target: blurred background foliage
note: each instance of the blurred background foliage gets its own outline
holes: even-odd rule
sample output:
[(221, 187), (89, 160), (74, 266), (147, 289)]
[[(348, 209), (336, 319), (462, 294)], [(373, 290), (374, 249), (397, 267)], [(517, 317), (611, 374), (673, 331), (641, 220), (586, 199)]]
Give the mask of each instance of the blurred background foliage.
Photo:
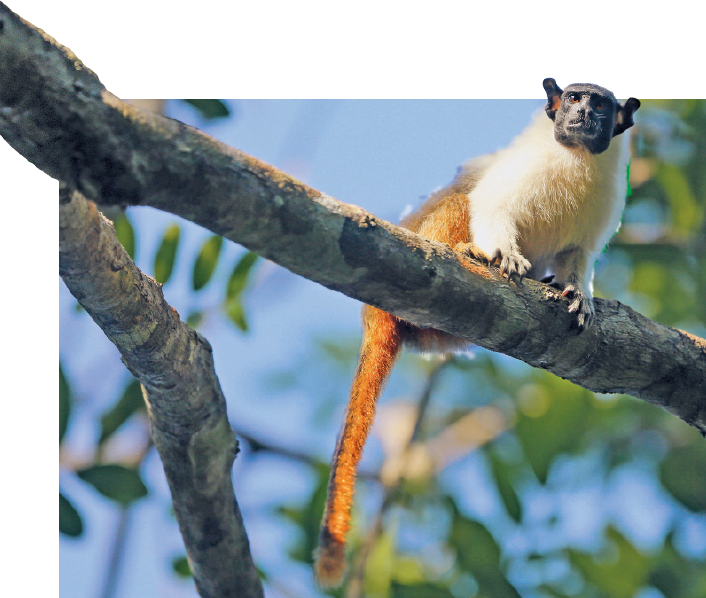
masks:
[[(627, 396), (599, 396), (546, 373), (482, 349), (443, 360), (405, 353), (381, 408), (361, 473), (350, 541), (349, 583), (334, 596), (381, 598), (526, 597), (703, 598), (706, 594), (706, 442), (696, 431), (664, 411)], [(634, 153), (630, 175), (631, 191), (621, 230), (597, 267), (596, 295), (624, 301), (652, 319), (706, 337), (706, 101), (699, 100), (644, 101), (633, 137)], [(66, 366), (75, 356), (62, 353), (59, 370), (62, 483), (59, 506), (61, 535), (81, 543), (93, 523), (80, 500), (62, 486), (79, 483), (110, 501), (118, 515), (105, 566), (100, 596), (120, 596), (120, 559), (141, 531), (126, 532), (131, 508), (151, 495), (143, 464), (153, 454), (139, 384), (129, 379), (106, 410), (95, 413), (92, 450), (80, 454), (66, 448), (76, 409), (85, 409), (90, 399), (77, 400)], [(256, 255), (243, 250), (227, 253), (221, 238), (204, 232), (195, 248), (183, 249), (182, 223), (170, 219), (161, 232), (154, 253), (142, 258), (153, 265), (149, 273), (191, 305), (182, 317), (196, 329), (217, 313), (239, 334), (248, 334), (250, 315), (259, 308), (247, 301), (263, 263)], [(264, 516), (288, 533), (268, 550), (286, 555), (285, 565), (271, 565), (256, 555), (269, 596), (308, 596), (320, 593), (312, 583), (308, 591), (289, 583), (292, 576), (308, 574), (325, 498), (330, 442), (322, 441), (314, 452), (295, 450), (266, 430), (237, 430), (241, 443), (240, 468), (268, 467), (265, 455), (279, 459), (305, 482), (295, 498), (284, 493), (263, 502), (253, 520)], [(265, 385), (270, 396), (261, 408), (272, 410), (276, 396), (299, 391), (312, 405), (310, 420), (297, 426), (309, 437), (341, 411), (357, 353), (357, 336), (338, 336), (334, 329), (330, 335), (303, 339), (293, 366), (272, 366)], [(134, 258), (142, 249), (130, 212), (110, 212), (120, 240)], [(233, 118), (233, 105), (217, 100), (185, 100), (201, 120)], [(174, 577), (190, 577), (184, 554), (174, 554), (167, 566)], [(111, 448), (112, 440), (130, 427), (129, 450)], [(175, 283), (176, 272), (188, 273)]]

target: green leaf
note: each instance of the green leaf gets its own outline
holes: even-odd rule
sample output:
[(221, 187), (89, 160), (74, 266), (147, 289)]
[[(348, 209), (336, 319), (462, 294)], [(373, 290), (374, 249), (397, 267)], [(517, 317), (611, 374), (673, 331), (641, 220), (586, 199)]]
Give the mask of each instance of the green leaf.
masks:
[(425, 583), (428, 575), (425, 569), (421, 554), (414, 556), (398, 554), (395, 558), (393, 577), (395, 582), (404, 586), (415, 586)]
[(507, 579), (504, 574), (497, 572), (486, 572), (480, 571), (473, 574), (478, 584), (481, 596), (509, 598), (523, 598), (517, 590)]
[(67, 498), (60, 492), (59, 495), (59, 531), (63, 534), (72, 537), (77, 537), (83, 534), (84, 528), (80, 514)]
[(134, 260), (135, 258), (136, 245), (134, 229), (132, 224), (126, 213), (124, 211), (114, 219), (113, 223), (118, 240), (124, 248), (130, 257)]
[(629, 288), (651, 298), (653, 307), (646, 312), (648, 316), (666, 324), (673, 324), (693, 315), (694, 311), (695, 296), (691, 288), (691, 282), (687, 279), (674, 267), (673, 263), (679, 263), (678, 259), (670, 263), (658, 263), (645, 261), (634, 264)]
[(522, 506), (515, 490), (513, 486), (511, 473), (509, 465), (500, 459), (491, 449), (487, 451), (490, 462), (491, 470), (503, 503), (508, 514), (515, 522), (520, 523), (522, 519)]
[(184, 99), (183, 101), (197, 109), (204, 118), (209, 119), (213, 119), (227, 117), (231, 113), (227, 105), (223, 101), (216, 99)]
[(91, 485), (101, 494), (125, 506), (147, 495), (148, 491), (137, 470), (115, 464), (97, 465), (77, 471), (77, 476)]
[(71, 394), (70, 387), (62, 369), (61, 362), (59, 368), (59, 442), (61, 444), (66, 432), (71, 411)]
[(144, 400), (139, 382), (133, 378), (126, 387), (121, 397), (112, 408), (101, 416), (101, 432), (98, 445), (102, 445), (111, 436), (136, 412), (145, 408)]
[(155, 279), (164, 285), (170, 278), (172, 274), (175, 262), (180, 239), (180, 228), (178, 224), (171, 224), (165, 231), (155, 257), (153, 270)]
[(665, 457), (660, 466), (660, 479), (663, 485), (675, 499), (690, 510), (696, 512), (706, 512), (706, 447), (702, 442), (698, 443), (675, 448)]
[(565, 381), (550, 376), (534, 374), (536, 383), (524, 385), (518, 393), (519, 411), (515, 430), (518, 439), (540, 483), (546, 483), (550, 467), (556, 458), (565, 453), (573, 453), (578, 449), (585, 430), (590, 430), (590, 419), (591, 413), (590, 392)]
[(653, 562), (648, 575), (648, 583), (661, 591), (666, 598), (701, 598), (706, 595), (706, 570), (703, 565), (703, 561), (697, 558), (687, 561), (673, 545), (673, 532), (669, 532), (665, 540), (664, 545), (660, 554), (653, 555)]
[(234, 300), (228, 301), (224, 306), (228, 318), (243, 332), (247, 332), (249, 328), (242, 303), (239, 298)]
[(477, 581), (480, 591), (480, 595), (496, 596), (506, 598), (521, 598), (519, 593), (506, 578), (500, 563), (501, 551), (497, 542), (486, 528), (479, 522), (463, 516), (453, 502), (451, 502), (453, 515), (451, 533), (449, 537), (450, 546), (455, 550), (457, 563), (462, 570), (470, 572)]
[(186, 319), (186, 323), (190, 328), (196, 329), (200, 326), (204, 319), (204, 315), (202, 311), (193, 311), (189, 313)]
[(213, 235), (204, 243), (196, 259), (193, 270), (193, 286), (194, 290), (199, 290), (205, 286), (210, 280), (217, 264), (223, 242), (223, 238), (217, 235)]
[(329, 467), (325, 465), (321, 465), (315, 468), (318, 479), (310, 499), (299, 507), (283, 506), (276, 509), (278, 513), (300, 528), (301, 535), (299, 540), (289, 552), (290, 557), (295, 560), (306, 563), (312, 563), (314, 551), (318, 546), (320, 524), (325, 505), (328, 485)]
[(597, 556), (573, 550), (568, 550), (570, 562), (580, 571), (585, 580), (600, 590), (603, 594), (612, 598), (633, 598), (638, 590), (642, 588), (646, 580), (650, 567), (650, 559), (639, 551), (613, 527), (607, 527), (607, 534), (610, 543), (606, 548), (606, 554)]
[(463, 570), (473, 573), (492, 571), (499, 572), (500, 556), (500, 547), (488, 530), (479, 522), (468, 518), (456, 512), (453, 518), (452, 528), (449, 540), (457, 555), (457, 561)]
[(368, 556), (366, 564), (366, 578), (365, 582), (366, 596), (386, 598), (391, 595), (391, 582), (396, 550), (395, 541), (396, 530), (392, 529), (387, 529), (378, 536)]
[(662, 161), (656, 173), (655, 177), (662, 187), (670, 204), (674, 228), (676, 233), (685, 237), (698, 229), (703, 218), (703, 208), (699, 204), (682, 169), (674, 165)]
[(411, 585), (401, 584), (393, 582), (391, 587), (392, 593), (392, 598), (455, 598), (456, 595), (447, 587), (441, 585), (430, 583), (420, 583)]
[(184, 578), (189, 578), (193, 577), (193, 575), (189, 565), (187, 557), (183, 554), (182, 556), (176, 557), (172, 560), (172, 569), (179, 577)]
[(258, 258), (257, 254), (248, 251), (239, 259), (235, 266), (227, 283), (226, 296), (228, 301), (238, 298), (244, 289), (248, 281), (250, 273)]
[(541, 591), (540, 596), (545, 594), (554, 598), (568, 598), (570, 597), (566, 594), (549, 585), (545, 584), (541, 584), (536, 589)]
[(256, 263), (258, 258), (257, 254), (250, 252), (245, 252), (237, 262), (229, 278), (226, 288), (226, 299), (224, 305), (224, 309), (229, 319), (243, 332), (247, 332), (249, 328), (242, 300), (242, 293), (246, 286), (253, 267)]

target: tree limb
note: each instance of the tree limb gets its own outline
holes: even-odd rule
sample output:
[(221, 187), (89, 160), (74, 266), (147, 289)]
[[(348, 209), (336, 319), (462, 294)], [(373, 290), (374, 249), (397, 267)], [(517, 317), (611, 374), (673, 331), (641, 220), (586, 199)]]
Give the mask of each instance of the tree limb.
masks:
[(120, 351), (123, 361), (132, 374), (140, 380), (147, 405), (152, 437), (160, 455), (171, 492), (174, 507), (198, 591), (205, 598), (259, 598), (263, 596), (262, 587), (250, 554), (249, 544), (232, 486), (231, 471), (238, 446), (227, 419), (226, 406), (213, 366), (211, 347), (205, 339), (180, 321), (178, 313), (164, 300), (160, 284), (139, 270), (118, 241), (111, 223), (105, 219), (92, 203), (62, 185), (60, 201), (60, 273), (67, 287)]
[(283, 173), (178, 122), (130, 107), (105, 90), (95, 75), (71, 53), (0, 5), (0, 20), (5, 24), (0, 39), (0, 133), (15, 149), (49, 175), (64, 182), (101, 204), (151, 205), (199, 224), (313, 281), (390, 312), (417, 325), (448, 331), (483, 347), (510, 355), (567, 379), (590, 390), (605, 393), (624, 392), (663, 407), (706, 434), (706, 340), (654, 322), (616, 301), (596, 300), (597, 323), (580, 336), (570, 333), (566, 302), (547, 286), (530, 280), (519, 286), (504, 280), (497, 271), (463, 259), (446, 245), (434, 243), (306, 186)]

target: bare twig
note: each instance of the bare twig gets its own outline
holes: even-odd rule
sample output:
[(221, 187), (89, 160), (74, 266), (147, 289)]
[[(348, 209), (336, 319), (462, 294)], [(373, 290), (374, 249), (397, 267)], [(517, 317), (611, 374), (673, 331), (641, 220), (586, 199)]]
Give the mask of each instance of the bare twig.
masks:
[[(324, 463), (313, 455), (271, 443), (261, 439), (256, 438), (252, 435), (241, 430), (234, 430), (236, 437), (247, 442), (253, 452), (265, 451), (271, 453), (316, 467)], [(378, 473), (367, 471), (359, 471), (356, 476), (363, 479), (376, 480), (380, 481)]]
[(119, 508), (118, 519), (115, 535), (111, 548), (106, 575), (100, 595), (100, 598), (113, 598), (116, 594), (120, 570), (123, 563), (131, 515), (131, 505), (124, 505)]

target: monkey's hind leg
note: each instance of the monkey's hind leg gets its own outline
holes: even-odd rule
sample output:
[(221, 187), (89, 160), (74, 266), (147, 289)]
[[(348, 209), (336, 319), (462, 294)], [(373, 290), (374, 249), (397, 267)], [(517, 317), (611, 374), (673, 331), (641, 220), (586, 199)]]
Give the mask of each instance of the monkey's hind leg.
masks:
[(327, 501), (321, 529), (319, 547), (315, 554), (315, 575), (321, 587), (335, 587), (341, 584), (345, 570), (345, 536), (350, 524), (350, 510), (353, 497), (356, 471), (375, 413), (376, 402), (381, 393), (402, 346), (401, 333), (401, 322), (394, 316), (370, 306), (365, 306), (363, 310), (364, 334), (358, 364), (351, 390), (345, 421), (339, 437), (333, 459), (329, 481)]

